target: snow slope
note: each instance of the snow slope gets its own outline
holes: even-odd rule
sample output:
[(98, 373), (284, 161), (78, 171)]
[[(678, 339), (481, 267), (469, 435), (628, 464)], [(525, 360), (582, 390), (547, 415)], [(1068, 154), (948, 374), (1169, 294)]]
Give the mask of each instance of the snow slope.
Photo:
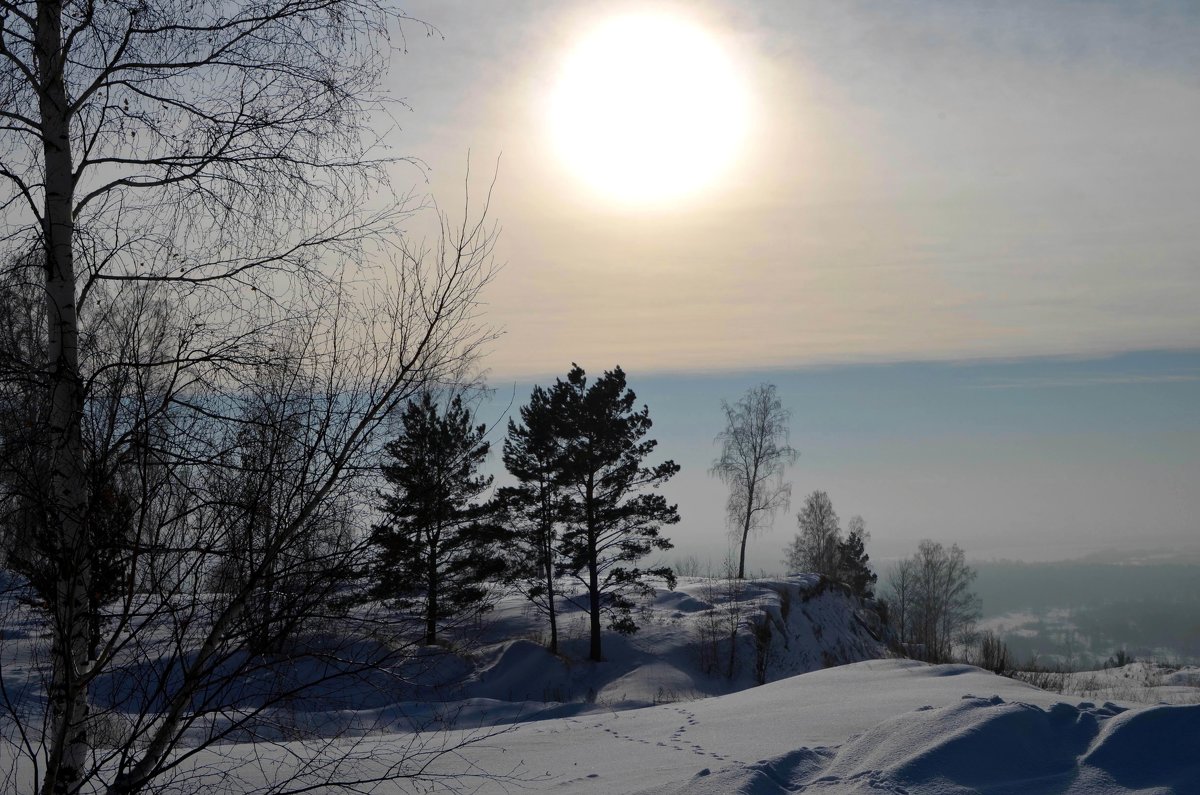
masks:
[[(814, 575), (735, 582), (683, 577), (674, 590), (661, 589), (642, 605), (638, 618), (641, 629), (629, 638), (606, 632), (603, 640), (605, 661), (598, 663), (587, 662), (586, 614), (569, 602), (563, 602), (561, 657), (551, 656), (540, 643), (510, 639), (536, 636), (541, 620), (527, 614), (524, 602), (511, 596), (501, 601), (478, 635), (480, 645), (471, 656), (475, 671), (461, 684), (460, 696), (511, 701), (569, 702), (586, 700), (608, 705), (637, 706), (728, 693), (755, 685), (760, 674), (766, 682), (838, 664), (879, 658), (888, 654), (873, 613), (839, 587)], [(755, 643), (755, 627), (769, 626), (768, 640)], [(738, 626), (730, 665), (731, 621)], [(755, 672), (761, 645), (765, 645), (762, 672)]]
[(1122, 666), (1092, 671), (1067, 672), (1051, 676), (1031, 677), (1035, 680), (1047, 680), (1045, 686), (1052, 686), (1055, 692), (1066, 693), (1092, 700), (1117, 700), (1145, 704), (1200, 704), (1200, 667), (1169, 665), (1164, 663), (1139, 661)]
[[(432, 760), (427, 775), (470, 776), (452, 781), (473, 793), (547, 792), (586, 795), (637, 793), (644, 795), (780, 795), (784, 793), (954, 795), (979, 792), (1042, 795), (1190, 794), (1200, 792), (1200, 706), (1158, 706), (1127, 709), (1119, 705), (1071, 702), (1014, 681), (962, 665), (931, 666), (907, 660), (877, 660), (812, 672), (725, 696), (621, 711), (606, 710), (554, 716), (519, 724), (453, 754)], [(307, 752), (305, 745), (295, 743), (264, 750), (230, 749), (219, 759), (207, 753), (196, 760), (197, 769), (235, 768), (242, 752), (242, 780), (247, 789), (266, 770), (277, 772)], [(366, 740), (357, 747), (361, 772), (381, 770), (406, 754), (420, 754), (431, 740), (400, 733)], [(384, 794), (413, 791), (398, 779), (372, 791)]]
[[(173, 777), (171, 792), (262, 792), (306, 766), (316, 778), (332, 773), (363, 779), (387, 774), (389, 780), (354, 790), (383, 794), (417, 791), (600, 793), (682, 794), (871, 793), (951, 795), (970, 792), (1102, 795), (1200, 793), (1200, 704), (1139, 706), (1081, 701), (963, 665), (931, 666), (903, 659), (877, 659), (887, 653), (861, 604), (810, 576), (731, 585), (691, 579), (647, 601), (639, 617), (643, 630), (628, 639), (605, 635), (605, 662), (586, 663), (580, 612), (568, 608), (563, 617), (563, 656), (555, 657), (532, 640), (541, 624), (518, 601), (504, 600), (487, 624), (472, 629), (478, 643), (451, 655), (434, 651), (397, 677), (411, 683), (405, 691), (387, 691), (364, 679), (361, 693), (348, 690), (292, 705), (296, 714), (264, 716), (290, 728), (285, 742), (222, 745), (193, 754)], [(1196, 671), (1180, 671), (1162, 684), (1196, 691)], [(733, 616), (738, 626), (730, 675), (728, 634), (711, 636), (712, 627), (728, 627)], [(17, 672), (12, 666), (23, 639), (7, 639), (6, 677)], [(389, 777), (421, 768), (422, 780)], [(1137, 678), (1139, 669), (1110, 674), (1124, 680)], [(0, 746), (0, 769), (8, 769), (8, 751)], [(766, 655), (762, 639), (771, 626)], [(699, 648), (713, 641), (707, 658)]]

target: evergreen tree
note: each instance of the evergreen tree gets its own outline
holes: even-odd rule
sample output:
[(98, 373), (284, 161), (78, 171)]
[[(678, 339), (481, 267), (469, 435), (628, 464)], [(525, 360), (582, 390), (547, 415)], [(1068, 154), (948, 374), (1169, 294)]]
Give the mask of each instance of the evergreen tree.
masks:
[(556, 568), (559, 558), (557, 548), (559, 523), (564, 519), (564, 495), (561, 442), (556, 432), (556, 419), (549, 392), (540, 386), (535, 386), (528, 404), (520, 409), (521, 424), (510, 419), (503, 451), (503, 460), (507, 470), (518, 482), (518, 486), (499, 489), (498, 499), (511, 526), (515, 526), (514, 545), (509, 578), (548, 620), (550, 634), (549, 651), (558, 653)]
[(855, 595), (864, 598), (873, 598), (874, 588), (879, 576), (869, 566), (869, 556), (865, 550), (865, 541), (870, 537), (861, 516), (854, 516), (848, 521), (846, 538), (838, 542), (837, 552), (838, 562), (838, 579), (849, 586)]
[(561, 472), (568, 491), (568, 521), (559, 543), (566, 571), (579, 579), (587, 589), (590, 624), (590, 660), (601, 661), (601, 614), (609, 615), (609, 627), (625, 635), (638, 630), (632, 615), (632, 594), (653, 592), (645, 578), (656, 574), (674, 586), (674, 572), (667, 566), (643, 570), (625, 565), (637, 561), (653, 550), (668, 550), (674, 545), (660, 534), (661, 525), (679, 522), (678, 510), (661, 495), (644, 491), (661, 485), (680, 470), (672, 460), (647, 468), (641, 463), (656, 447), (657, 441), (644, 438), (652, 426), (647, 407), (635, 411), (635, 392), (626, 388), (625, 374), (619, 367), (607, 372), (589, 386), (583, 369), (574, 364), (565, 382), (559, 379), (551, 391), (551, 403), (556, 419), (556, 433), (562, 444)]
[(478, 501), (493, 479), (476, 474), (490, 449), (484, 438), (486, 426), (471, 427), (472, 416), (459, 397), (454, 397), (443, 414), (429, 392), (407, 404), (402, 419), (403, 433), (385, 447), (391, 461), (382, 466), (383, 475), (394, 491), (383, 495), (386, 521), (373, 527), (371, 540), (380, 549), (372, 594), (418, 610), (424, 620), (426, 645), (436, 643), (438, 630), (455, 621), (488, 610), (486, 581), (498, 575), (504, 565), (492, 548), (499, 538), (496, 526), (489, 521), (490, 505)]

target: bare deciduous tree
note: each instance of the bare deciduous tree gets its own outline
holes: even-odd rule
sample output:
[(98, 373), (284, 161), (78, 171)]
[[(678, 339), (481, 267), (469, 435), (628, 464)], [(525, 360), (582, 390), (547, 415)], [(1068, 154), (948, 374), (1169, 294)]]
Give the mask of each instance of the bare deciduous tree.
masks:
[(912, 608), (915, 574), (912, 558), (897, 561), (888, 572), (887, 593), (888, 615), (893, 628), (902, 644), (912, 642)]
[(722, 409), (726, 419), (726, 427), (716, 438), (722, 450), (709, 471), (728, 485), (727, 517), (732, 533), (739, 541), (738, 578), (744, 578), (747, 541), (752, 531), (768, 525), (778, 510), (786, 510), (790, 502), (791, 485), (783, 481), (783, 473), (786, 467), (794, 463), (799, 453), (788, 444), (790, 412), (783, 407), (773, 384), (763, 384), (752, 388), (733, 406), (722, 400)]
[(899, 563), (893, 568), (889, 584), (890, 615), (902, 642), (914, 644), (919, 655), (930, 662), (945, 662), (952, 659), (956, 643), (961, 645), (973, 627), (979, 610), (979, 600), (970, 588), (977, 572), (965, 562), (965, 552), (955, 543), (948, 548), (937, 542), (923, 540), (912, 557)]
[[(491, 231), (468, 208), (458, 226), (439, 213), (441, 232), (432, 248), (412, 247), (398, 231), (411, 206), (386, 187), (390, 161), (373, 156), (366, 123), (384, 98), (376, 91), (387, 65), (386, 41), (400, 15), (376, 0), (166, 0), (154, 3), (83, 0), (0, 0), (0, 248), (11, 283), (36, 284), (43, 306), (42, 327), (3, 372), (6, 408), (33, 410), (27, 418), (6, 417), (5, 447), (22, 451), (27, 470), (10, 466), (2, 481), (6, 543), (19, 528), (35, 541), (16, 586), (51, 632), (45, 654), (45, 713), (36, 721), (25, 703), (9, 700), (14, 742), (35, 770), (42, 793), (137, 792), (183, 769), (194, 756), (175, 751), (253, 735), (264, 716), (305, 684), (277, 679), (249, 702), (231, 682), (264, 682), (272, 660), (251, 650), (253, 635), (271, 647), (275, 630), (246, 621), (257, 596), (277, 590), (300, 560), (290, 553), (335, 511), (352, 508), (374, 466), (391, 413), (420, 389), (461, 375), (486, 333), (477, 325), (478, 295), (490, 275)], [(243, 506), (256, 516), (253, 554), (243, 555), (235, 584), (214, 595), (205, 585), (245, 532), (226, 488), (231, 470), (253, 480), (275, 476), (272, 493)], [(293, 651), (337, 665), (319, 676), (363, 674), (392, 652), (348, 658), (346, 650), (311, 647)], [(286, 416), (266, 423), (251, 408), (262, 396), (260, 374), (273, 366)], [(275, 463), (264, 466), (237, 452), (254, 430), (264, 430)], [(98, 742), (98, 719), (120, 719), (119, 742)], [(343, 561), (354, 548), (335, 544)]]
[[(454, 380), (479, 340), (472, 318), (487, 269), (456, 254), (442, 267), (439, 260), (404, 265), (403, 274), (423, 273), (420, 291), (409, 285), (366, 299), (349, 296), (262, 330), (254, 342), (238, 341), (244, 359), (218, 358), (203, 362), (161, 353), (154, 328), (171, 322), (167, 308), (106, 311), (104, 339), (122, 340), (123, 358), (104, 356), (106, 379), (92, 378), (83, 435), (89, 483), (112, 483), (129, 507), (128, 531), (104, 548), (96, 543), (102, 507), (112, 490), (88, 487), (89, 568), (116, 580), (85, 604), (87, 668), (70, 686), (81, 689), (88, 706), (72, 739), (86, 743), (76, 780), (112, 792), (133, 792), (186, 772), (193, 750), (239, 739), (278, 740), (278, 712), (316, 684), (340, 678), (389, 688), (393, 679), (375, 677), (404, 658), (406, 638), (394, 637), (376, 609), (338, 610), (339, 572), (359, 570), (364, 562), (366, 500), (394, 409), (429, 384)], [(17, 488), (6, 493), (6, 504), (30, 506), (39, 520), (31, 570), (50, 586), (26, 601), (51, 620), (61, 553), (41, 493)], [(65, 718), (52, 698), (41, 717), (28, 712), (29, 703), (11, 705), (21, 737), (15, 738), (28, 760), (52, 759)], [(304, 774), (347, 773), (345, 766), (306, 767)], [(43, 689), (52, 694), (57, 669), (50, 665)], [(398, 765), (388, 775), (412, 772)]]
[(818, 573), (836, 579), (838, 572), (838, 553), (841, 534), (839, 519), (826, 491), (813, 491), (806, 499), (804, 506), (797, 516), (799, 530), (785, 552), (785, 565), (790, 572), (802, 571)]

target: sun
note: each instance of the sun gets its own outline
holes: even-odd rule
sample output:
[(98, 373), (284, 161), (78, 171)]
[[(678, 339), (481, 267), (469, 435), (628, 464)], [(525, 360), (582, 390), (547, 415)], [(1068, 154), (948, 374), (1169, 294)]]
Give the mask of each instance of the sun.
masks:
[(727, 173), (742, 145), (747, 129), (747, 95), (732, 61), (708, 32), (683, 18), (662, 14), (638, 14), (616, 17), (591, 30), (568, 54), (550, 101), (551, 134), (558, 154), (569, 169), (600, 195), (619, 203), (644, 206), (672, 202), (701, 191)]

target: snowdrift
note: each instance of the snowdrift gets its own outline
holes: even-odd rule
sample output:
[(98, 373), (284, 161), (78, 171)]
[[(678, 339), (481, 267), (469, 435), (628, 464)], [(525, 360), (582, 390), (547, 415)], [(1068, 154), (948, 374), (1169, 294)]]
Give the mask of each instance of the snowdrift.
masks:
[[(646, 795), (747, 793), (753, 795), (802, 792), (827, 793), (1074, 793), (1100, 795), (1135, 792), (1200, 793), (1200, 755), (1194, 751), (1200, 732), (1200, 706), (1155, 706), (1130, 709), (1117, 704), (1069, 703), (1056, 696), (968, 666), (931, 666), (901, 659), (860, 663), (799, 676), (747, 691), (692, 703), (519, 727), (505, 742), (508, 755), (516, 753), (549, 778), (534, 789), (586, 793), (638, 792)], [(557, 751), (546, 755), (536, 746), (549, 742)]]

